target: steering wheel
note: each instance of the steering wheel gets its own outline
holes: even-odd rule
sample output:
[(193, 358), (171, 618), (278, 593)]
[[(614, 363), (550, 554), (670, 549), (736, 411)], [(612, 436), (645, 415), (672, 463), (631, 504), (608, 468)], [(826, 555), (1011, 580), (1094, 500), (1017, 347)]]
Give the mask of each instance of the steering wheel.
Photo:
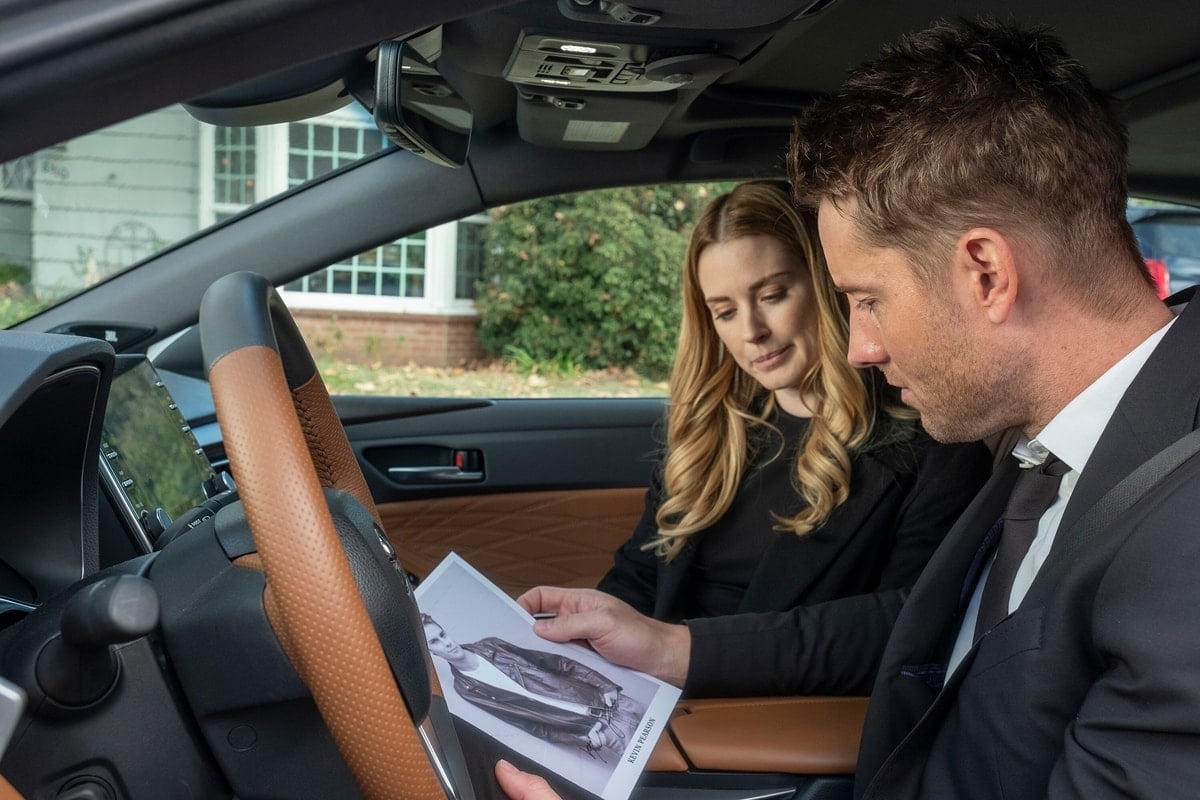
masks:
[(374, 518), (379, 547), (387, 548), (379, 515), (323, 381), (293, 319), (270, 283), (260, 275), (242, 271), (219, 278), (205, 294), (200, 309), (201, 341), (223, 439), (265, 577), (264, 604), (271, 627), (300, 678), (306, 683), (325, 723), (364, 796), (373, 800), (440, 800), (448, 796), (408, 709), (428, 709), (430, 691), (438, 693), (436, 677), (429, 666), (412, 593), (395, 600), (406, 606), (396, 618), (417, 621), (413, 635), (419, 643), (423, 676), (395, 667), (372, 622), (325, 498), (325, 489), (340, 489), (352, 495)]

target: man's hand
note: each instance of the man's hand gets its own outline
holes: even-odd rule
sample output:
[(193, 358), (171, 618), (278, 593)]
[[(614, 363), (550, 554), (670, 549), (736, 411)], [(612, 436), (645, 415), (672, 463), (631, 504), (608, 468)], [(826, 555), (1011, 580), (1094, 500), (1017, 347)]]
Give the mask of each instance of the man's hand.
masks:
[(551, 641), (562, 642), (577, 640), (585, 641), (597, 652), (611, 662), (645, 672), (677, 686), (682, 686), (686, 678), (690, 660), (690, 634), (686, 626), (665, 623), (642, 615), (627, 604), (607, 594), (595, 590), (535, 587), (518, 598), (518, 603), (530, 613), (555, 612), (556, 618), (536, 621), (533, 628), (536, 634)]
[(554, 792), (543, 778), (523, 772), (505, 760), (499, 760), (495, 768), (495, 776), (502, 789), (511, 800), (561, 800), (560, 796)]

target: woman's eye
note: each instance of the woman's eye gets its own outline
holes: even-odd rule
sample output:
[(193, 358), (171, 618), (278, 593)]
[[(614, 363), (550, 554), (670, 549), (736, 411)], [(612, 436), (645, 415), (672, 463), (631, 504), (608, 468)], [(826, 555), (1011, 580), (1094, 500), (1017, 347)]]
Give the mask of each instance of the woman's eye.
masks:
[(872, 299), (863, 299), (855, 302), (855, 306), (857, 310), (868, 312), (873, 311), (876, 301)]
[(769, 303), (777, 303), (783, 300), (786, 296), (786, 292), (782, 291), (778, 291), (763, 296), (762, 302)]
[(714, 311), (713, 314), (714, 319), (720, 321), (725, 321), (731, 319), (734, 313), (733, 310), (724, 310), (722, 311)]

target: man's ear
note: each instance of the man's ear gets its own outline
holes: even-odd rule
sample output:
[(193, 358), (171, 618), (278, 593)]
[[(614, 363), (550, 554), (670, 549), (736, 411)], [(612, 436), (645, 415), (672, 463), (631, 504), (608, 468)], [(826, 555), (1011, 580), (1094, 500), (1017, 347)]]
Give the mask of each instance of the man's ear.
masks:
[(987, 315), (990, 322), (997, 323), (1005, 322), (1016, 304), (1019, 279), (1016, 263), (1016, 253), (1012, 241), (997, 230), (989, 228), (973, 228), (961, 236), (955, 251), (961, 277), (965, 279), (967, 292), (973, 304)]

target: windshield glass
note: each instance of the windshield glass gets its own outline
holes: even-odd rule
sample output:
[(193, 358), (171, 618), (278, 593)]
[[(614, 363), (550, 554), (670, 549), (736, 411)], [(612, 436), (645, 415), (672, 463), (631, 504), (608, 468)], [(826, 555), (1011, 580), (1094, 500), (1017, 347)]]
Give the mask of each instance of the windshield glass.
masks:
[[(391, 146), (364, 107), (354, 102), (334, 112), (302, 121), (258, 127), (221, 127), (199, 122), (181, 106), (169, 107), (0, 164), (0, 328), (16, 324), (260, 202)], [(453, 227), (454, 245), (442, 246), (437, 236), (419, 233), (380, 247), (288, 285), (289, 305), (304, 306), (315, 292), (326, 307), (340, 295), (359, 303), (385, 303), (387, 310), (431, 311), (406, 305), (432, 303), (426, 277), (428, 262), (444, 250), (460, 261), (480, 251), (479, 227), (490, 220), (484, 215)], [(1200, 209), (1132, 199), (1128, 216), (1137, 234), (1148, 266), (1165, 293), (1196, 281), (1200, 274)], [(465, 316), (476, 313), (474, 283), (480, 276), (479, 266), (459, 265), (451, 298), (440, 305)]]
[(253, 205), (389, 146), (367, 111), (356, 103), (324, 116), (292, 123), (254, 127), (221, 127), (199, 122), (180, 106), (160, 110), (33, 153), (0, 165), (0, 327), (8, 327), (62, 301)]

